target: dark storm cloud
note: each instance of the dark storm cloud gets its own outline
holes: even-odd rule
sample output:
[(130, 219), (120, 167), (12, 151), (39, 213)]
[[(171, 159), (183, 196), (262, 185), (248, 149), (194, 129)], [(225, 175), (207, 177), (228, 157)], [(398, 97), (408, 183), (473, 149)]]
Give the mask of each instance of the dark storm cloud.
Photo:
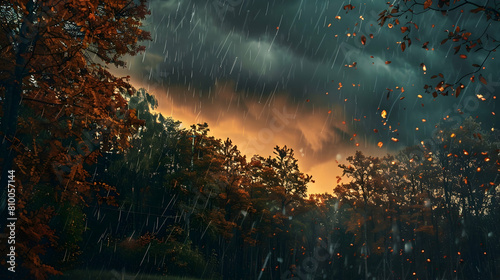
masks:
[[(216, 79), (230, 79), (236, 81), (238, 89), (245, 89), (255, 92), (263, 91), (269, 94), (277, 85), (279, 89), (292, 89), (295, 95), (300, 95), (310, 88), (307, 84), (327, 84), (325, 77), (318, 75), (318, 71), (327, 54), (324, 50), (315, 52), (317, 60), (311, 58), (315, 55), (308, 53), (312, 46), (318, 45), (317, 50), (321, 50), (315, 37), (308, 31), (303, 29), (308, 27), (301, 22), (306, 15), (299, 15), (294, 23), (285, 12), (288, 10), (284, 4), (258, 5), (253, 3), (230, 6), (230, 1), (197, 2), (183, 1), (176, 5), (170, 1), (165, 3), (152, 2), (153, 12), (150, 21), (155, 40), (147, 51), (164, 57), (163, 61), (158, 61), (153, 69), (158, 79), (167, 84), (189, 84), (206, 89), (214, 84)], [(287, 30), (286, 22), (291, 21), (290, 25), (296, 26), (293, 32), (278, 30), (277, 27)], [(325, 33), (315, 32), (316, 36), (325, 36)], [(223, 8), (218, 5), (222, 2), (228, 6)], [(245, 6), (247, 12), (242, 11)], [(294, 6), (293, 2), (287, 5)]]
[[(457, 59), (449, 45), (439, 45), (447, 30), (460, 19), (466, 23), (465, 27), (477, 30), (478, 18), (470, 15), (458, 15), (454, 17), (435, 16), (428, 18), (417, 16), (413, 20), (420, 25), (419, 29), (412, 28), (412, 37), (421, 38), (402, 53), (398, 43), (403, 37), (398, 25), (392, 29), (377, 26), (378, 13), (387, 7), (383, 1), (364, 3), (350, 3), (357, 7), (348, 13), (342, 7), (350, 2), (299, 0), (254, 1), (248, 0), (170, 0), (150, 2), (151, 15), (145, 25), (152, 33), (153, 41), (147, 43), (147, 51), (145, 55), (131, 59), (129, 64), (131, 75), (137, 84), (156, 90), (160, 99), (165, 99), (167, 111), (178, 112), (172, 115), (186, 122), (207, 121), (222, 137), (244, 135), (239, 142), (241, 147), (249, 147), (249, 139), (253, 139), (258, 154), (269, 154), (271, 146), (288, 144), (299, 150), (308, 169), (344, 157), (346, 152), (359, 148), (371, 149), (379, 141), (385, 144), (383, 150), (413, 144), (430, 135), (436, 123), (459, 108), (465, 109), (464, 101), (469, 102), (467, 114), (487, 117), (494, 108), (494, 103), (486, 104), (486, 108), (470, 105), (471, 99), (479, 92), (497, 92), (499, 85), (492, 75), (489, 89), (475, 84), (467, 87), (460, 98), (440, 98), (436, 101), (422, 89), (425, 83), (436, 84), (438, 80), (430, 80), (430, 75), (442, 73), (451, 79), (457, 79), (482, 58), (480, 54), (473, 61)], [(268, 131), (274, 117), (285, 108), (294, 112), (294, 118), (287, 123), (283, 131)], [(435, 51), (427, 51), (420, 47), (425, 41), (431, 41), (428, 46)], [(387, 120), (380, 116), (382, 109), (388, 112)], [(367, 38), (366, 46), (361, 44), (361, 35)], [(427, 74), (422, 70), (421, 63), (427, 65)], [(392, 137), (400, 139), (399, 143), (391, 142)], [(267, 133), (267, 140), (258, 139)]]

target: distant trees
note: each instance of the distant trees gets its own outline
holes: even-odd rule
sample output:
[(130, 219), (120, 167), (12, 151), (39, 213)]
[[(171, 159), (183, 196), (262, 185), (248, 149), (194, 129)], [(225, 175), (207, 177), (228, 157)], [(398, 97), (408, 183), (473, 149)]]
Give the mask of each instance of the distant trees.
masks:
[(247, 160), (229, 138), (223, 141), (210, 136), (207, 123), (183, 128), (178, 123), (153, 112), (155, 100), (148, 94), (141, 91), (129, 100), (130, 108), (147, 123), (131, 140), (132, 146), (123, 154), (108, 154), (96, 173), (96, 177), (117, 188), (119, 209), (96, 205), (99, 212), (93, 210), (87, 213), (91, 220), (93, 248), (82, 253), (91, 261), (91, 267), (105, 261), (118, 269), (122, 261), (131, 268), (168, 274), (190, 275), (204, 278), (241, 279), (294, 279), (321, 278), (325, 275), (346, 279), (357, 278), (404, 279), (414, 275), (422, 279), (446, 278), (450, 274), (459, 279), (490, 279), (497, 275), (498, 245), (494, 241), (499, 229), (494, 222), (498, 215), (498, 185), (495, 178), (498, 171), (498, 141), (494, 134), (483, 131), (478, 123), (470, 119), (455, 127), (440, 124), (434, 136), (434, 146), (409, 147), (396, 154), (378, 158), (357, 152), (341, 165), (346, 180), (335, 187), (332, 194), (313, 194), (305, 196), (311, 176), (301, 173), (292, 149), (276, 146), (273, 155), (266, 158), (257, 155)]
[[(116, 200), (120, 208), (114, 209), (96, 204), (94, 209), (86, 214), (92, 217), (90, 224), (94, 234), (91, 238), (96, 246), (83, 254), (99, 262), (113, 259), (112, 248), (116, 248), (125, 256), (145, 254), (148, 247), (157, 251), (165, 247), (168, 253), (163, 255), (165, 261), (158, 263), (144, 262), (141, 267), (148, 267), (159, 272), (174, 274), (184, 273), (206, 277), (217, 273), (226, 279), (239, 279), (252, 275), (258, 277), (259, 271), (254, 271), (254, 267), (273, 267), (272, 274), (277, 277), (289, 267), (281, 267), (284, 259), (288, 260), (287, 253), (296, 243), (290, 235), (294, 214), (300, 212), (311, 176), (301, 173), (292, 149), (276, 147), (274, 157), (265, 158), (257, 156), (248, 161), (229, 138), (224, 141), (210, 136), (207, 123), (180, 129), (180, 124), (153, 111), (156, 107), (156, 99), (141, 89), (137, 95), (129, 99), (129, 110), (146, 122), (130, 140), (131, 146), (122, 153), (105, 153), (95, 174), (96, 178), (116, 187), (120, 197)], [(203, 254), (203, 261), (209, 268), (186, 270), (181, 267), (200, 267), (198, 253)], [(185, 260), (177, 270), (168, 264), (181, 259)], [(102, 254), (97, 253), (97, 248), (108, 248)], [(234, 266), (247, 269), (245, 273)], [(131, 267), (140, 268), (135, 264), (129, 263)], [(277, 263), (277, 256), (283, 259)], [(123, 259), (128, 263), (132, 259)]]
[[(345, 279), (403, 279), (415, 276), (424, 279), (446, 278), (449, 274), (458, 279), (494, 279), (499, 273), (497, 266), (499, 245), (495, 241), (500, 231), (496, 222), (499, 218), (499, 186), (496, 178), (500, 167), (498, 134), (482, 130), (480, 125), (471, 117), (455, 127), (446, 123), (438, 124), (432, 146), (409, 147), (396, 154), (378, 158), (357, 152), (340, 166), (346, 179), (342, 184), (340, 179), (332, 194), (306, 194), (312, 177), (301, 172), (292, 148), (275, 146), (273, 156), (247, 159), (229, 139), (223, 140), (210, 136), (208, 123), (183, 128), (179, 122), (155, 112), (157, 100), (142, 89), (133, 96), (124, 98), (128, 104), (123, 110), (135, 121), (131, 126), (126, 148), (121, 149), (118, 142), (109, 141), (106, 150), (103, 138), (91, 138), (94, 147), (79, 147), (87, 156), (81, 164), (82, 168), (70, 168), (67, 175), (61, 161), (72, 159), (56, 153), (50, 159), (62, 165), (43, 174), (42, 153), (50, 154), (51, 146), (42, 147), (43, 142), (70, 148), (69, 156), (78, 156), (78, 146), (71, 148), (71, 137), (56, 141), (49, 133), (38, 135), (41, 144), (30, 146), (30, 150), (17, 154), (16, 165), (24, 172), (30, 171), (36, 187), (31, 189), (30, 205), (22, 199), (20, 208), (30, 210), (22, 216), (23, 221), (37, 226), (23, 228), (23, 234), (34, 233), (21, 247), (37, 254), (42, 262), (53, 260), (42, 256), (51, 246), (61, 244), (66, 256), (57, 265), (62, 270), (68, 269), (83, 261), (88, 268), (120, 269), (125, 265), (128, 271), (145, 271), (149, 273), (187, 275), (204, 278), (241, 279), (299, 279), (334, 277)], [(87, 183), (95, 187), (71, 194), (49, 184), (74, 173), (73, 182), (82, 189)], [(31, 269), (34, 276), (43, 278), (49, 273), (58, 273), (54, 267), (43, 266)], [(88, 200), (91, 189), (95, 191), (98, 199)], [(104, 133), (96, 123), (96, 134)]]
[[(448, 274), (457, 279), (494, 279), (499, 273), (498, 269), (493, 263), (498, 260), (498, 247), (493, 238), (499, 231), (498, 225), (492, 225), (492, 219), (496, 219), (499, 213), (498, 198), (499, 185), (496, 181), (500, 166), (498, 156), (499, 142), (492, 134), (482, 130), (478, 123), (470, 117), (457, 127), (446, 127), (442, 123), (434, 136), (436, 144), (431, 151), (428, 147), (416, 147), (403, 150), (395, 156), (389, 155), (381, 159), (364, 156), (358, 151), (354, 157), (348, 157), (349, 165), (340, 165), (345, 174), (352, 177), (352, 181), (338, 185), (333, 192), (340, 200), (341, 205), (347, 205), (350, 210), (345, 226), (346, 232), (354, 234), (357, 247), (355, 255), (360, 255), (354, 267), (364, 266), (364, 278), (375, 277), (383, 279), (394, 277), (405, 278), (413, 274), (422, 279), (446, 278)], [(411, 149), (423, 149), (423, 158), (417, 159)]]
[[(368, 268), (368, 258), (376, 241), (376, 235), (374, 235), (375, 225), (380, 219), (376, 216), (380, 216), (379, 210), (382, 210), (384, 205), (383, 191), (384, 183), (381, 174), (382, 169), (378, 158), (368, 157), (364, 156), (361, 152), (357, 151), (355, 155), (347, 158), (348, 166), (342, 164), (338, 166), (343, 169), (343, 175), (353, 179), (351, 182), (346, 184), (338, 185), (334, 190), (343, 203), (349, 203), (352, 207), (351, 221), (348, 225), (347, 230), (354, 233), (356, 244), (362, 248), (360, 254), (364, 261), (364, 276), (366, 280), (370, 275)], [(362, 228), (361, 231), (356, 230)], [(369, 236), (368, 232), (372, 233)]]

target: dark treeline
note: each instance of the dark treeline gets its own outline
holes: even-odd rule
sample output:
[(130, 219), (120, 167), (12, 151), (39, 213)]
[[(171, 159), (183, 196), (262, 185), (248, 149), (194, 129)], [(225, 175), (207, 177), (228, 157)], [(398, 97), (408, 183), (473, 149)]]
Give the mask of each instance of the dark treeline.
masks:
[(66, 261), (67, 268), (112, 269), (147, 273), (190, 276), (206, 279), (331, 279), (499, 279), (499, 250), (498, 159), (498, 140), (496, 132), (486, 132), (472, 119), (467, 119), (457, 127), (437, 126), (432, 147), (422, 146), (406, 148), (398, 153), (381, 158), (368, 156), (359, 152), (347, 158), (347, 163), (341, 165), (344, 177), (332, 178), (333, 194), (305, 194), (312, 177), (300, 172), (293, 150), (287, 147), (276, 147), (272, 156), (246, 158), (230, 140), (217, 139), (209, 135), (208, 124), (200, 124), (181, 129), (180, 123), (152, 112), (157, 104), (155, 99), (143, 90), (129, 100), (129, 106), (145, 124), (131, 139), (131, 147), (124, 153), (104, 152), (97, 165), (89, 169), (95, 180), (114, 187), (116, 191), (100, 194), (104, 197), (116, 196), (114, 203), (94, 203), (75, 215), (87, 218), (73, 233), (74, 251)]

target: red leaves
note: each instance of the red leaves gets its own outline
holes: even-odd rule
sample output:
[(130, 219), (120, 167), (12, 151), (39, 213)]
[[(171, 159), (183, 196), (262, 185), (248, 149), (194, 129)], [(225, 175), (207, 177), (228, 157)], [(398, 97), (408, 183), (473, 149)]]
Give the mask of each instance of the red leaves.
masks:
[(409, 32), (409, 28), (404, 26), (402, 28), (401, 26), (401, 31), (402, 33)]
[[(19, 228), (18, 253), (30, 274), (23, 277), (31, 279), (45, 279), (47, 275), (57, 273), (39, 257), (44, 254), (47, 246), (54, 246), (51, 241), (61, 237), (66, 240), (66, 233), (52, 229), (56, 224), (51, 223), (52, 214), (47, 205), (59, 205), (80, 210), (95, 196), (94, 190), (105, 188), (112, 190), (109, 186), (92, 184), (85, 166), (94, 164), (100, 151), (120, 152), (130, 146), (130, 140), (141, 122), (133, 111), (127, 111), (127, 101), (121, 93), (133, 88), (128, 82), (111, 74), (106, 65), (125, 66), (125, 55), (133, 55), (142, 49), (138, 42), (150, 38), (149, 33), (141, 30), (141, 23), (148, 11), (145, 1), (56, 1), (47, 6), (38, 2), (31, 8), (20, 5), (14, 13), (20, 22), (30, 22), (30, 34), (37, 37), (30, 48), (23, 48), (19, 54), (20, 58), (29, 57), (23, 64), (25, 74), (29, 73), (31, 81), (26, 78), (13, 75), (10, 68), (15, 67), (16, 53), (4, 48), (0, 65), (2, 80), (6, 79), (18, 84), (25, 101), (20, 107), (31, 112), (36, 118), (20, 115), (15, 122), (20, 124), (15, 130), (24, 143), (29, 143), (32, 148), (18, 151), (15, 161), (22, 162), (17, 164), (24, 191), (18, 193), (19, 219), (23, 221), (23, 228)], [(21, 30), (12, 30), (13, 45), (19, 44)], [(73, 255), (75, 249), (61, 241), (60, 249), (67, 249), (68, 256)], [(34, 198), (34, 187), (42, 194)], [(89, 51), (96, 55), (95, 60), (89, 56)], [(0, 13), (2, 20), (6, 19), (6, 13)], [(50, 187), (45, 190), (37, 189), (44, 186)], [(108, 201), (111, 196), (101, 196)], [(30, 202), (30, 208), (23, 207)], [(12, 107), (3, 109), (18, 110)], [(18, 112), (12, 112), (16, 117)]]
[(361, 37), (361, 42), (364, 46), (366, 44), (366, 40), (367, 40), (365, 36), (363, 34)]
[(350, 11), (348, 10), (352, 10), (356, 7), (350, 4), (347, 5), (346, 5), (342, 8), (345, 10)]
[(462, 34), (462, 38), (465, 40), (469, 40), (467, 39), (473, 34), (470, 32), (466, 32)]
[(386, 66), (387, 65), (391, 63), (391, 61), (385, 61)]
[(443, 85), (444, 85), (444, 81), (439, 82), (436, 86), (435, 89), (440, 91), (442, 92), (444, 90)]
[(467, 55), (463, 54), (462, 53), (459, 57), (463, 59), (466, 59), (467, 57)]
[(432, 4), (432, 0), (426, 0), (424, 3), (424, 9), (428, 9)]

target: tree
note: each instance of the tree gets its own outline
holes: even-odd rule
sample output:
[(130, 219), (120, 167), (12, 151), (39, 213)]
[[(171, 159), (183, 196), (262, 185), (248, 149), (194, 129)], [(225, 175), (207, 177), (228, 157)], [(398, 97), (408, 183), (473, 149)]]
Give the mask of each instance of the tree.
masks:
[[(101, 218), (92, 220), (88, 224), (91, 229), (84, 240), (88, 245), (84, 256), (93, 260), (85, 265), (92, 267), (100, 267), (103, 261), (108, 262), (107, 269), (120, 269), (125, 265), (128, 270), (155, 270), (162, 273), (200, 276), (204, 270), (207, 276), (211, 271), (205, 269), (205, 258), (198, 250), (203, 246), (197, 246), (200, 242), (199, 237), (207, 226), (196, 222), (188, 223), (186, 219), (178, 218), (178, 215), (185, 217), (193, 210), (193, 217), (199, 214), (204, 215), (202, 210), (206, 200), (200, 197), (195, 205), (191, 198), (199, 194), (198, 190), (181, 196), (179, 190), (168, 181), (175, 174), (188, 177), (186, 184), (190, 185), (190, 180), (196, 180), (196, 176), (190, 177), (181, 173), (186, 169), (179, 167), (178, 158), (185, 158), (184, 165), (189, 171), (192, 140), (186, 136), (188, 132), (180, 129), (180, 122), (163, 116), (153, 110), (157, 108), (158, 100), (141, 88), (137, 94), (128, 100), (128, 106), (146, 123), (132, 136), (130, 148), (120, 154), (107, 154), (100, 160), (96, 177), (115, 187), (120, 194), (117, 201), (120, 205), (119, 209), (97, 205), (87, 210), (88, 217), (99, 210)], [(142, 257), (146, 254), (153, 259), (162, 259), (161, 263), (147, 259), (141, 262)], [(197, 156), (194, 163), (199, 164)], [(187, 228), (188, 224), (194, 230)]]
[(333, 191), (340, 199), (340, 203), (345, 203), (350, 205), (353, 211), (347, 230), (353, 233), (356, 237), (356, 243), (362, 243), (360, 255), (363, 259), (364, 265), (364, 274), (366, 280), (370, 275), (368, 264), (368, 259), (371, 254), (371, 246), (376, 242), (374, 234), (376, 216), (380, 216), (380, 209), (385, 203), (387, 199), (384, 195), (383, 187), (385, 183), (384, 178), (381, 173), (381, 166), (380, 159), (376, 157), (366, 156), (360, 151), (356, 151), (356, 154), (347, 158), (349, 165), (341, 164), (339, 166), (343, 171), (343, 175), (353, 179), (351, 182), (338, 185)]
[(112, 185), (119, 186), (118, 191), (125, 198), (133, 198), (129, 201), (134, 209), (133, 229), (140, 233), (137, 227), (138, 219), (136, 213), (143, 212), (150, 212), (152, 207), (159, 207), (166, 196), (170, 195), (164, 185), (164, 177), (169, 171), (169, 166), (174, 159), (175, 147), (180, 136), (179, 131), (180, 122), (153, 112), (158, 106), (157, 100), (143, 89), (140, 89), (137, 94), (128, 100), (128, 107), (141, 119), (146, 122), (130, 140), (131, 147), (121, 154), (106, 154), (109, 170), (102, 179)]
[[(499, 1), (484, 1), (462, 0), (455, 1), (443, 0), (434, 1), (430, 0), (412, 1), (399, 1), (396, 5), (387, 2), (388, 8), (379, 14), (379, 25), (384, 26), (386, 22), (389, 28), (400, 25), (400, 30), (404, 35), (399, 46), (403, 52), (412, 45), (412, 41), (424, 41), (422, 48), (429, 50), (429, 44), (434, 45), (425, 38), (418, 38), (422, 34), (417, 34), (420, 23), (425, 24), (424, 20), (435, 14), (449, 18), (451, 23), (446, 31), (446, 35), (441, 40), (440, 45), (451, 44), (450, 49), (454, 48), (454, 55), (458, 55), (462, 59), (466, 59), (470, 56), (478, 60), (465, 68), (457, 78), (446, 77), (441, 73), (432, 76), (431, 79), (441, 77), (437, 85), (425, 84), (424, 89), (435, 97), (450, 94), (458, 97), (461, 91), (465, 88), (464, 79), (469, 78), (471, 82), (475, 82), (475, 75), (479, 74), (478, 80), (487, 85), (487, 81), (481, 74), (487, 64), (494, 63), (491, 56), (500, 46), (497, 30), (500, 25), (500, 16)], [(423, 62), (420, 65), (426, 73), (426, 67)]]
[[(81, 209), (96, 192), (99, 202), (113, 200), (108, 191), (112, 191), (112, 187), (92, 180), (88, 169), (97, 159), (101, 152), (121, 152), (129, 146), (129, 138), (143, 122), (139, 121), (133, 110), (126, 109), (127, 101), (121, 94), (134, 92), (127, 79), (113, 76), (106, 65), (125, 66), (124, 55), (133, 55), (145, 49), (138, 42), (150, 38), (149, 34), (141, 29), (141, 21), (148, 13), (145, 1), (101, 1), (97, 0), (77, 1), (25, 1), (9, 0), (0, 3), (0, 97), (2, 101), (0, 109), (1, 118), (0, 129), (1, 191), (5, 193), (8, 170), (16, 170), (19, 227), (18, 240), (24, 240), (19, 246), (20, 263), (36, 278), (44, 279), (47, 275), (57, 273), (52, 266), (44, 263), (47, 258), (43, 257), (49, 244), (55, 244), (57, 237), (49, 225), (53, 216), (61, 210)], [(79, 215), (70, 215), (69, 223)], [(46, 228), (37, 233), (41, 224)]]
[(0, 95), (3, 101), (1, 108), (2, 118), (0, 129), (2, 139), (0, 153), (3, 165), (1, 181), (4, 187), (6, 170), (11, 169), (14, 152), (11, 147), (18, 139), (17, 131), (21, 109), (30, 110), (35, 115), (45, 118), (45, 125), (50, 127), (50, 134), (56, 137), (64, 137), (70, 127), (74, 135), (82, 135), (82, 131), (97, 128), (106, 130), (107, 141), (115, 141), (122, 148), (126, 147), (127, 137), (116, 137), (126, 132), (125, 123), (134, 119), (130, 114), (127, 118), (118, 118), (117, 114), (126, 115), (126, 102), (117, 89), (132, 91), (132, 86), (124, 79), (113, 76), (105, 65), (125, 66), (124, 56), (135, 54), (145, 49), (137, 43), (150, 38), (149, 34), (141, 29), (141, 21), (148, 14), (145, 1), (100, 1), (96, 0), (80, 1), (12, 1), (2, 1), (0, 8), (1, 29), (0, 36), (0, 77), (3, 82), (0, 89)]
[(294, 202), (294, 198), (302, 198), (306, 196), (307, 190), (307, 184), (312, 180), (312, 176), (300, 172), (298, 165), (298, 161), (294, 156), (294, 151), (286, 146), (282, 147), (276, 146), (273, 152), (275, 158), (269, 157), (264, 160), (264, 166), (271, 168), (275, 171), (274, 183), (276, 188), (275, 192), (281, 195), (281, 205), (280, 207), (283, 212), (283, 216), (285, 213), (285, 207)]

